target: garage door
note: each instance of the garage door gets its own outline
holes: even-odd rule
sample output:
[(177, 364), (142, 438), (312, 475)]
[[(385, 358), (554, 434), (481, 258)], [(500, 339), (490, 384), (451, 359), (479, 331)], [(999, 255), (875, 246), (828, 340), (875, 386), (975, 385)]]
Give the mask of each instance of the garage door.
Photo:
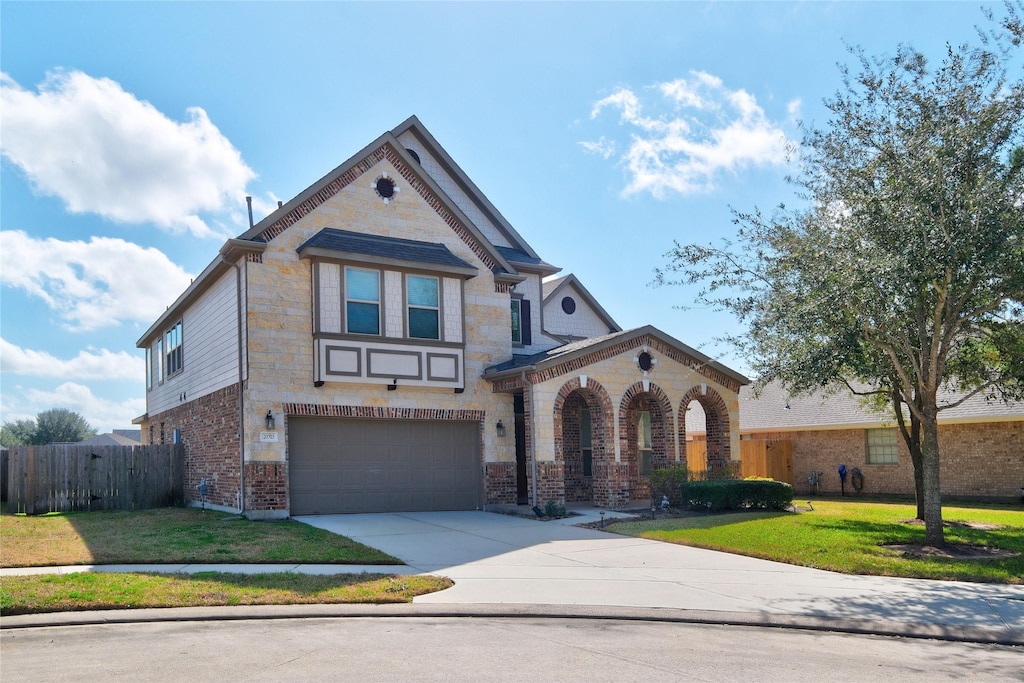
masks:
[(477, 422), (288, 418), (289, 473), (292, 515), (316, 514), (477, 509), (481, 495), (481, 461), (479, 447), (479, 426)]

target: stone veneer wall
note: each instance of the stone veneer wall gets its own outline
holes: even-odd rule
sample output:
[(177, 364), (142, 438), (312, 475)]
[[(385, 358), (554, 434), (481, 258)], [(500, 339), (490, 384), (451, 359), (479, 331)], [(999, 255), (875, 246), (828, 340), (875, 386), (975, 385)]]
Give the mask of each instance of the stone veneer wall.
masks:
[(186, 502), (195, 505), (200, 505), (199, 483), (205, 478), (207, 486), (206, 504), (236, 510), (240, 508), (239, 489), (240, 458), (238, 434), (238, 383), (148, 418), (145, 434), (150, 444), (171, 443), (174, 429), (179, 429), (182, 443), (185, 449), (184, 490)]
[[(941, 489), (943, 496), (1020, 501), (1024, 478), (1024, 421), (971, 423), (939, 426)], [(813, 469), (822, 472), (818, 488), (823, 493), (838, 494), (841, 490), (837, 469), (840, 464), (846, 464), (848, 471), (857, 466), (865, 476), (863, 494), (914, 495), (913, 466), (902, 438), (898, 439), (899, 449), (898, 464), (867, 464), (865, 429), (832, 430), (746, 434), (743, 439), (774, 440), (787, 440), (793, 443), (793, 470), (795, 489), (802, 494), (809, 492), (807, 480)], [(848, 494), (853, 490), (848, 477), (846, 489)]]

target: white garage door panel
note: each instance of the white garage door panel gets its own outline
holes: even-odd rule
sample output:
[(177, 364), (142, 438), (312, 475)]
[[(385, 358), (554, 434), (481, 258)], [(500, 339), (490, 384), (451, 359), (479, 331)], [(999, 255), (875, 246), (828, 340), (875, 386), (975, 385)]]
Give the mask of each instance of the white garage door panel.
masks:
[(288, 427), (291, 515), (308, 514), (477, 509), (480, 505), (482, 483), (478, 422), (343, 419), (331, 418), (289, 418)]

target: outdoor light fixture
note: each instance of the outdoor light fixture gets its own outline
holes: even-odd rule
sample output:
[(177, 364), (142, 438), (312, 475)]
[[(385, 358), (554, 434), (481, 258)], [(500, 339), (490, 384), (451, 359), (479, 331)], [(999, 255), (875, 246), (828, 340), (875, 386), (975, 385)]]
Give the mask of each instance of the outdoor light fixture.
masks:
[(392, 384), (387, 385), (387, 389), (388, 391), (392, 391), (397, 390), (397, 378), (394, 378)]
[(265, 419), (265, 423), (267, 430), (274, 430), (275, 426), (275, 419), (271, 411), (268, 409)]
[(500, 418), (496, 425), (496, 431), (498, 437), (505, 437), (506, 433), (505, 427), (502, 420)]

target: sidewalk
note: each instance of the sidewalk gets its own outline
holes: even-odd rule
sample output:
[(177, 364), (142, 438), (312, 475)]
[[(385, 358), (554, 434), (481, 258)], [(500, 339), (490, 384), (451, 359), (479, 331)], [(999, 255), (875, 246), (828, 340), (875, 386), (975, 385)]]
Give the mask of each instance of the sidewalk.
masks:
[(299, 520), (341, 534), (401, 558), (407, 566), (283, 565), (166, 565), (38, 568), (30, 570), (0, 570), (0, 574), (85, 571), (231, 572), (376, 573), (432, 573), (451, 577), (456, 585), (446, 591), (417, 597), (411, 606), (339, 605), (134, 610), (3, 618), (3, 627), (162, 619), (217, 619), (387, 615), (560, 616), (672, 620), (705, 623), (749, 624), (1024, 645), (1024, 586), (1015, 586), (845, 575), (729, 554), (621, 536), (574, 526), (598, 517), (595, 511), (583, 516), (545, 522), (513, 516), (478, 512), (310, 516)]

